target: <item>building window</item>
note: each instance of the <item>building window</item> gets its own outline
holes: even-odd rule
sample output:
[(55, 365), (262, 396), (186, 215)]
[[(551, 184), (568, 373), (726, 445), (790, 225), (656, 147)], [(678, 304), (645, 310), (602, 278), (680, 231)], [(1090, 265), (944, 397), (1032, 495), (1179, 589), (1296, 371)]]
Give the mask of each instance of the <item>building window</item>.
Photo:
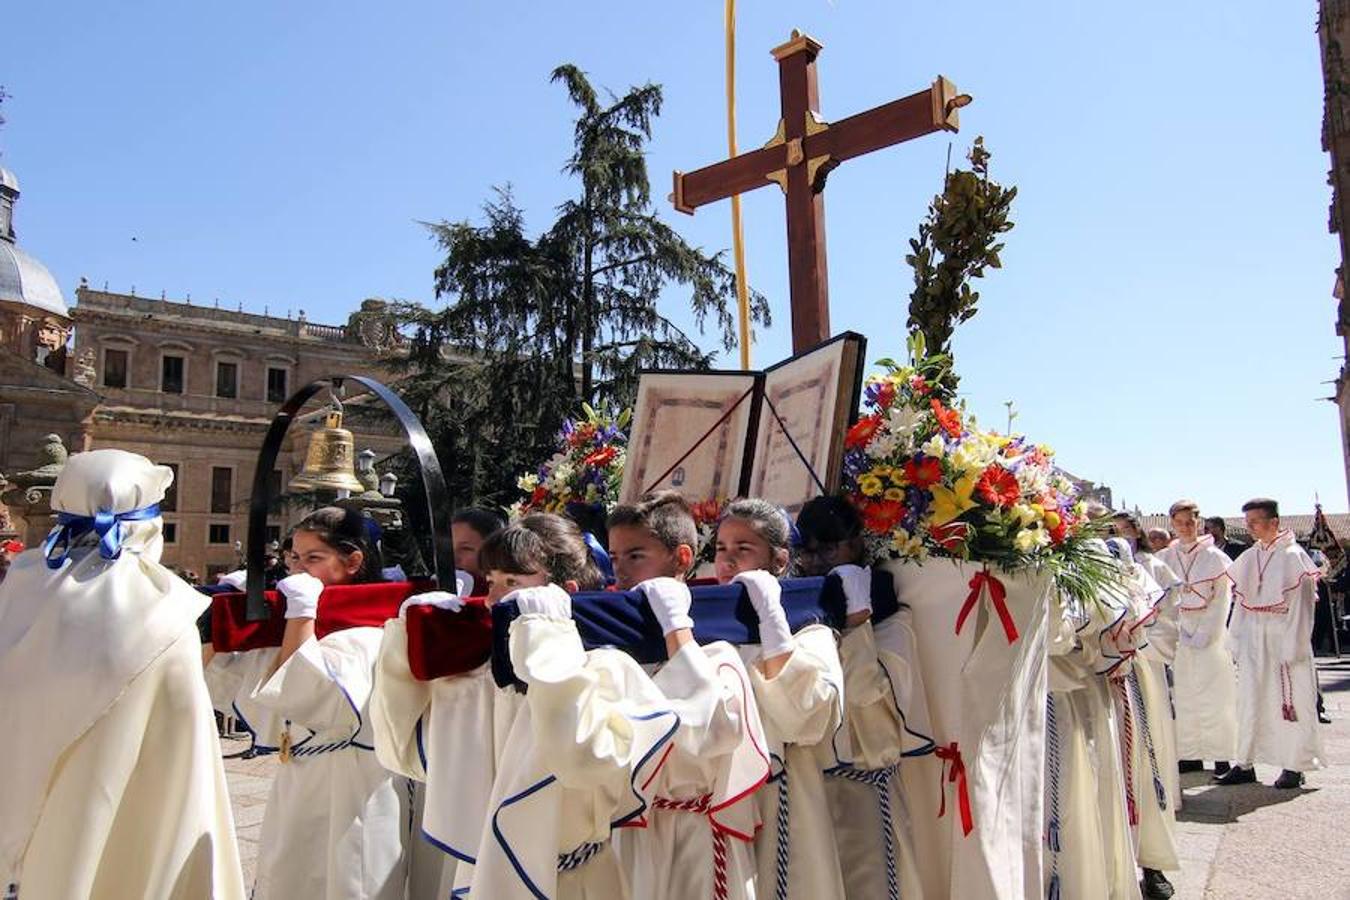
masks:
[(161, 391), (165, 393), (184, 394), (186, 361), (184, 357), (166, 354), (162, 357), (161, 380)]
[(238, 363), (218, 361), (216, 367), (216, 396), (220, 398), (233, 399), (238, 397)]
[(126, 349), (104, 348), (104, 362), (102, 383), (105, 387), (126, 389), (127, 384), (129, 353)]
[(176, 543), (176, 523), (168, 522), (163, 524), (163, 539), (165, 544), (172, 544)]
[(265, 542), (268, 546), (274, 543), (280, 545), (281, 539), (281, 527), (278, 525), (267, 525), (265, 528)]
[(166, 511), (173, 512), (178, 510), (177, 501), (179, 478), (179, 464), (175, 463), (163, 463), (173, 472), (173, 480), (166, 490), (165, 495), (159, 504), (162, 511)]
[(267, 369), (266, 396), (267, 402), (282, 403), (288, 398), (288, 369), (270, 366)]
[(208, 538), (209, 543), (214, 544), (228, 544), (230, 541), (230, 525), (222, 523), (212, 523), (209, 525)]
[(210, 513), (230, 513), (232, 505), (232, 482), (233, 470), (228, 467), (212, 467)]

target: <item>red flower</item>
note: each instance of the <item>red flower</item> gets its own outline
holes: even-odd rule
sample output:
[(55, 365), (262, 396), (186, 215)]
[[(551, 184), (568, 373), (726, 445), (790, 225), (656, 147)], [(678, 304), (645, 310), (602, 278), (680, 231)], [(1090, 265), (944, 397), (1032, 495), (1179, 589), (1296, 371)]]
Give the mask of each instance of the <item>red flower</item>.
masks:
[(593, 451), (586, 456), (583, 460), (583, 465), (594, 467), (602, 467), (606, 465), (616, 457), (618, 452), (616, 448), (612, 446), (604, 446)]
[(893, 401), (895, 397), (896, 390), (894, 384), (890, 382), (883, 382), (878, 389), (875, 403), (878, 408), (883, 409), (888, 408)]
[(904, 467), (905, 476), (910, 485), (923, 489), (927, 488), (941, 481), (942, 477), (941, 463), (935, 458), (927, 457), (918, 461), (911, 459), (905, 462)]
[(1007, 469), (999, 465), (991, 465), (982, 474), (976, 485), (976, 490), (980, 497), (992, 505), (998, 507), (1009, 507), (1016, 503), (1020, 497), (1020, 490), (1015, 475)]
[(535, 488), (532, 493), (527, 505), (532, 507), (537, 506), (547, 499), (548, 495), (548, 491), (544, 486), (540, 485)]
[(910, 384), (911, 389), (916, 393), (921, 396), (925, 395), (932, 390), (924, 377), (920, 375), (911, 377)]
[(850, 428), (846, 436), (846, 447), (851, 449), (865, 447), (871, 440), (881, 426), (882, 420), (880, 414), (874, 414), (863, 417)]
[(941, 525), (933, 525), (928, 528), (930, 537), (944, 549), (950, 552), (956, 552), (962, 549), (964, 544), (968, 537), (971, 525), (961, 522), (952, 522)]
[(905, 505), (898, 501), (882, 500), (876, 501), (868, 500), (861, 503), (860, 508), (865, 528), (874, 533), (884, 534), (893, 530), (906, 513)]
[(722, 502), (716, 499), (710, 499), (692, 504), (691, 511), (696, 524), (715, 524), (721, 519)]
[(958, 411), (945, 408), (938, 398), (932, 398), (929, 403), (940, 427), (952, 437), (959, 438), (962, 433), (961, 417)]

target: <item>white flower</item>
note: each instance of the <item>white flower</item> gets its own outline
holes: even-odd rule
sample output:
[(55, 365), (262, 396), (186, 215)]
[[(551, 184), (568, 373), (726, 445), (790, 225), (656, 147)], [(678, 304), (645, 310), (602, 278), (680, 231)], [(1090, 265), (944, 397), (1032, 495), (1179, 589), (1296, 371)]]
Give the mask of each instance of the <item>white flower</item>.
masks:
[(923, 453), (931, 457), (942, 459), (946, 453), (946, 446), (940, 434), (934, 434), (930, 439), (923, 444), (922, 449)]
[(1029, 553), (1040, 547), (1047, 545), (1050, 541), (1050, 537), (1047, 531), (1038, 527), (1019, 530), (1014, 540), (1014, 546), (1020, 552)]

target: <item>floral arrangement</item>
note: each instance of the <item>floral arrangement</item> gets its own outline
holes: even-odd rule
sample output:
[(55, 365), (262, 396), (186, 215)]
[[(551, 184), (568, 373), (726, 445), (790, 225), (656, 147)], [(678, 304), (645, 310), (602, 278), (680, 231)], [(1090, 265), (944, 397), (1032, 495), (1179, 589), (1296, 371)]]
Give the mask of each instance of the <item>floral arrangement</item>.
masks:
[(728, 501), (723, 499), (712, 499), (691, 503), (691, 508), (697, 529), (698, 543), (695, 554), (695, 563), (712, 563), (715, 557), (717, 528)]
[(604, 514), (617, 503), (626, 455), (627, 437), (625, 430), (631, 418), (631, 410), (625, 410), (617, 414), (599, 411), (583, 403), (584, 418), (565, 420), (557, 437), (559, 450), (536, 471), (521, 476), (516, 483), (526, 496), (508, 510), (512, 518), (531, 512), (565, 513), (586, 510)]
[(987, 562), (1009, 569), (1049, 566), (1064, 589), (1081, 596), (1094, 593), (1104, 560), (1084, 540), (1099, 535), (1100, 525), (1091, 519), (1072, 482), (1054, 466), (1053, 451), (1022, 436), (982, 430), (960, 402), (954, 402), (947, 390), (948, 357), (924, 357), (922, 339), (911, 342), (912, 363), (903, 366), (890, 359), (878, 361), (885, 371), (869, 378), (864, 391), (864, 414), (845, 436), (844, 489), (859, 510), (874, 556), (921, 561), (932, 555)]

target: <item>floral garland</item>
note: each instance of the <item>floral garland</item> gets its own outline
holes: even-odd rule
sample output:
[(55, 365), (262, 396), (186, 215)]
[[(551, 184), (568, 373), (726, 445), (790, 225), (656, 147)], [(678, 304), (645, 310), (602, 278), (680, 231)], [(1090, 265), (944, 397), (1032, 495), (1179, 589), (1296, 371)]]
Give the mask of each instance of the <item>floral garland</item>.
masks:
[(507, 510), (512, 518), (531, 512), (548, 512), (562, 514), (582, 508), (605, 514), (618, 502), (628, 439), (625, 429), (631, 418), (631, 410), (624, 410), (616, 415), (609, 412), (599, 412), (583, 403), (584, 418), (565, 420), (557, 437), (559, 450), (535, 472), (522, 475), (516, 483), (527, 496)]
[(1096, 529), (1072, 482), (1054, 466), (1053, 451), (1019, 436), (981, 430), (962, 404), (940, 395), (948, 360), (944, 357), (920, 357), (906, 366), (882, 359), (883, 373), (869, 377), (864, 394), (864, 414), (848, 433), (845, 441), (844, 490), (860, 511), (874, 556), (921, 561), (931, 555), (994, 563), (1011, 570), (1048, 564), (1055, 570), (1098, 568), (1082, 544)]

